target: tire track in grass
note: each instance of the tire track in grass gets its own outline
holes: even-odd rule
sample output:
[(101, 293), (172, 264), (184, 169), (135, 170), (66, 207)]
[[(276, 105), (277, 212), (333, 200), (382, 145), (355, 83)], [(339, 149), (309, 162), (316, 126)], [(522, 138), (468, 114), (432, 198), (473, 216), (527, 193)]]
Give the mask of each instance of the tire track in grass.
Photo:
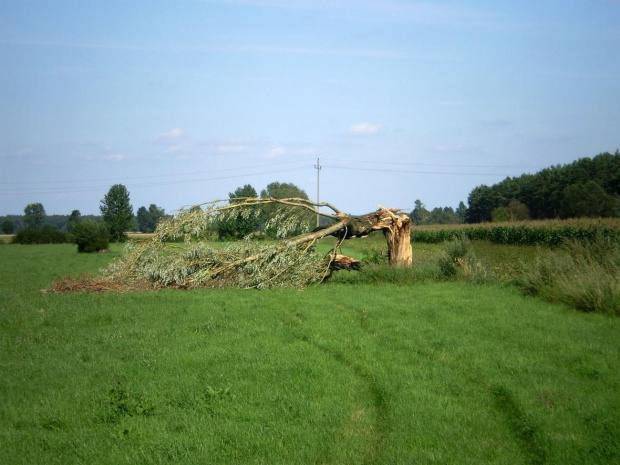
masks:
[(542, 440), (541, 435), (533, 422), (528, 417), (510, 391), (502, 385), (491, 386), (491, 390), (495, 403), (496, 409), (502, 413), (511, 431), (518, 441), (525, 456), (529, 457), (532, 464), (541, 465), (547, 462), (547, 453)]
[[(306, 335), (294, 330), (293, 334), (299, 340), (313, 347), (340, 364), (353, 374), (365, 388), (365, 396), (359, 396), (360, 402), (355, 404), (342, 433), (343, 436), (359, 434), (365, 417), (369, 412), (373, 419), (371, 428), (363, 429), (361, 431), (366, 438), (366, 444), (363, 450), (358, 452), (362, 459), (357, 463), (366, 464), (376, 464), (380, 457), (383, 443), (386, 435), (388, 418), (388, 395), (382, 387), (374, 374), (360, 363), (356, 362), (348, 357), (342, 352), (312, 339)], [(319, 456), (316, 463), (334, 463), (330, 451), (338, 447), (338, 439), (334, 439)], [(295, 315), (295, 325), (297, 329), (303, 323), (299, 315)], [(360, 320), (361, 330), (367, 333), (364, 327), (364, 321)], [(364, 400), (369, 399), (369, 403)]]
[[(385, 435), (387, 416), (387, 396), (374, 375), (367, 370), (362, 366), (348, 359), (340, 352), (329, 348), (302, 336), (301, 340), (311, 345), (347, 368), (366, 386), (367, 395), (371, 400), (371, 405), (369, 406), (374, 418), (374, 424), (369, 434), (368, 442), (364, 451), (362, 464), (371, 464), (376, 463), (380, 456), (382, 443)], [(354, 411), (348, 421), (355, 423), (357, 415)], [(355, 430), (355, 425), (350, 428)]]

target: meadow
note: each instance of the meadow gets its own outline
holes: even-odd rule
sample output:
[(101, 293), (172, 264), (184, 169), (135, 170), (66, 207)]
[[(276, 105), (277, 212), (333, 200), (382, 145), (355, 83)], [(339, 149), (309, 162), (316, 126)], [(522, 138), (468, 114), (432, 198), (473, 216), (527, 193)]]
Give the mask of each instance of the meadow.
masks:
[[(96, 463), (101, 464), (169, 463), (260, 464), (388, 464), (421, 463), (462, 464), (620, 464), (620, 318), (585, 312), (522, 295), (514, 286), (499, 283), (482, 285), (457, 280), (437, 281), (430, 272), (405, 285), (354, 278), (357, 272), (340, 272), (329, 282), (302, 290), (283, 289), (264, 291), (231, 289), (109, 294), (80, 293), (54, 294), (41, 291), (63, 276), (96, 271), (120, 255), (123, 246), (113, 245), (107, 254), (78, 254), (70, 244), (29, 246), (0, 244), (0, 464)], [(534, 248), (474, 243), (478, 259), (506, 272), (521, 258), (534, 260)], [(442, 244), (413, 244), (418, 269), (434, 261), (442, 251)], [(344, 252), (359, 256), (376, 252), (379, 242), (371, 239), (348, 245)]]

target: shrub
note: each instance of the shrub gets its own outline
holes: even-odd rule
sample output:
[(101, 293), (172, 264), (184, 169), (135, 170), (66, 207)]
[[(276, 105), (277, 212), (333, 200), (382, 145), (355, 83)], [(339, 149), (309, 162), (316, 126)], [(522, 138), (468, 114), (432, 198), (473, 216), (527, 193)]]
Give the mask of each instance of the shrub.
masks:
[(470, 241), (466, 236), (462, 235), (462, 236), (454, 238), (451, 242), (447, 242), (445, 251), (440, 256), (438, 260), (438, 265), (443, 276), (448, 277), (452, 277), (456, 275), (459, 267), (466, 262), (472, 262), (474, 255), (473, 249)]
[(83, 253), (90, 253), (106, 249), (109, 244), (109, 233), (107, 225), (105, 223), (87, 219), (75, 222), (74, 227), (74, 241), (78, 246), (78, 252)]
[(45, 228), (24, 228), (16, 233), (11, 242), (14, 244), (23, 244), (27, 245), (34, 244), (51, 244), (66, 243), (70, 242), (69, 234), (55, 229)]
[(370, 264), (388, 264), (389, 260), (387, 248), (373, 245), (364, 250), (364, 258), (362, 262)]
[(457, 277), (469, 281), (477, 283), (487, 283), (495, 280), (491, 272), (477, 260), (470, 240), (464, 234), (453, 238), (451, 242), (446, 242), (446, 248), (442, 254), (438, 258), (437, 262), (441, 275), (445, 278), (453, 278)]
[(575, 240), (567, 242), (557, 250), (546, 250), (539, 252), (535, 266), (530, 268), (523, 268), (517, 282), (525, 292), (540, 296), (550, 301), (564, 303), (583, 311), (592, 311), (616, 315), (620, 315), (620, 244), (602, 236), (598, 236), (591, 241)]

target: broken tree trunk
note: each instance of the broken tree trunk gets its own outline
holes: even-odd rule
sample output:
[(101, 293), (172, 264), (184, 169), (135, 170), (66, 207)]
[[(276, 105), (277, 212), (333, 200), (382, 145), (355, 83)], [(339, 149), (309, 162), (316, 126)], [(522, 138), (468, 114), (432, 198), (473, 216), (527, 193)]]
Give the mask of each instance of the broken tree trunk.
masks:
[(388, 254), (390, 265), (398, 267), (412, 267), (412, 250), (410, 238), (411, 220), (408, 215), (401, 213), (399, 209), (389, 209), (382, 207), (380, 209), (372, 213), (360, 216), (349, 217), (344, 220), (341, 215), (340, 220), (344, 222), (344, 226), (340, 228), (331, 235), (345, 239), (356, 237), (364, 237), (376, 230), (382, 230), (386, 239), (388, 247)]

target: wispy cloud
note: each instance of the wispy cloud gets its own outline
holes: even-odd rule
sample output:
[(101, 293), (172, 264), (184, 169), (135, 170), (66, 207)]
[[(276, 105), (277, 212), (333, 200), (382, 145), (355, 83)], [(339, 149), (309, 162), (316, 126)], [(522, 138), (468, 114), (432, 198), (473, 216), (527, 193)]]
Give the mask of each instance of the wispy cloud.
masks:
[(382, 124), (372, 124), (367, 122), (358, 123), (353, 125), (348, 128), (348, 134), (357, 136), (374, 135), (381, 133), (383, 128)]
[(264, 158), (272, 159), (287, 156), (306, 156), (315, 155), (317, 152), (316, 148), (312, 147), (293, 147), (279, 146), (271, 149), (263, 155), (263, 159)]
[(242, 144), (236, 144), (233, 143), (229, 144), (223, 144), (215, 146), (215, 151), (219, 153), (225, 154), (242, 153), (248, 152), (250, 150), (249, 146)]
[(184, 139), (188, 136), (187, 132), (180, 128), (173, 128), (173, 129), (161, 133), (156, 136), (153, 140), (153, 142), (161, 144), (175, 144), (179, 141)]
[(0, 158), (8, 159), (12, 159), (25, 160), (33, 158), (40, 156), (40, 153), (33, 149), (34, 148), (26, 147), (16, 151), (8, 152), (4, 152), (0, 151)]

